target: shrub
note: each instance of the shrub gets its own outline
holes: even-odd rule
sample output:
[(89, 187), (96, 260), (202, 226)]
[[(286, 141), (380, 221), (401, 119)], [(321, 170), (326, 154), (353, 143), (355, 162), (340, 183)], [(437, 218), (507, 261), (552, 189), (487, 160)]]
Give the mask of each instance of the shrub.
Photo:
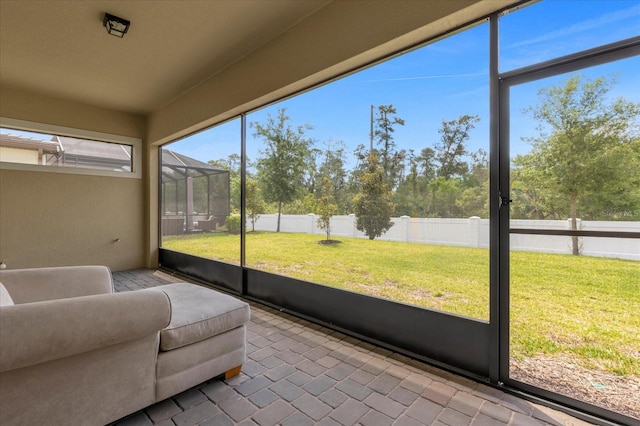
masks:
[(236, 234), (240, 233), (241, 227), (241, 219), (240, 215), (231, 215), (226, 218), (225, 223), (228, 232), (232, 234)]

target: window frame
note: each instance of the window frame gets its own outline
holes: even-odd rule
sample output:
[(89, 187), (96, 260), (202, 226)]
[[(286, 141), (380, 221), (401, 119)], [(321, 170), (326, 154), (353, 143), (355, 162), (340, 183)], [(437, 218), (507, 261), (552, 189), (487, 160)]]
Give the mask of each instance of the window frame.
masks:
[(7, 170), (42, 172), (109, 177), (142, 179), (142, 139), (119, 135), (73, 128), (29, 121), (0, 117), (0, 127), (4, 128), (85, 139), (98, 142), (111, 143), (130, 146), (132, 150), (132, 168), (131, 172), (123, 171), (116, 171), (71, 167), (34, 164), (26, 164), (0, 161), (0, 169)]

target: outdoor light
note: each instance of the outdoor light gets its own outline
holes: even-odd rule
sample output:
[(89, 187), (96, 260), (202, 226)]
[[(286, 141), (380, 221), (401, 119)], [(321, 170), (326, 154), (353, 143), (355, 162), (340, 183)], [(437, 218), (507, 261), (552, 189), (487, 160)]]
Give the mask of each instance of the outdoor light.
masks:
[(103, 24), (107, 30), (109, 34), (117, 37), (122, 38), (128, 30), (130, 25), (130, 21), (105, 13)]

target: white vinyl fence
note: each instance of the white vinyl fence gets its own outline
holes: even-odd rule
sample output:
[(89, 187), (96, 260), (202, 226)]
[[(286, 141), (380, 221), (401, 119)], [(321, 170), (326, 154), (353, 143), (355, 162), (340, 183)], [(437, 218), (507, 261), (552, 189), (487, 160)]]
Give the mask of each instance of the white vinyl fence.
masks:
[[(489, 248), (489, 220), (472, 217), (465, 219), (435, 218), (411, 218), (406, 216), (391, 219), (394, 224), (386, 233), (376, 239), (405, 242), (453, 246)], [(640, 238), (626, 238), (579, 237), (582, 255), (619, 258), (640, 261)], [(572, 254), (571, 237), (548, 235), (528, 235), (512, 234), (510, 240), (511, 250), (532, 251), (565, 254)], [(325, 231), (317, 227), (317, 217), (314, 213), (306, 215), (281, 215), (281, 232), (306, 233), (324, 235)], [(355, 214), (331, 217), (331, 238), (369, 238), (362, 232), (357, 230), (355, 226)], [(578, 229), (596, 231), (629, 232), (640, 232), (640, 222), (594, 221), (578, 221)], [(570, 221), (542, 220), (511, 220), (511, 228), (562, 230), (570, 230)], [(255, 230), (276, 231), (277, 214), (261, 214), (255, 225)], [(251, 229), (250, 222), (247, 227)]]

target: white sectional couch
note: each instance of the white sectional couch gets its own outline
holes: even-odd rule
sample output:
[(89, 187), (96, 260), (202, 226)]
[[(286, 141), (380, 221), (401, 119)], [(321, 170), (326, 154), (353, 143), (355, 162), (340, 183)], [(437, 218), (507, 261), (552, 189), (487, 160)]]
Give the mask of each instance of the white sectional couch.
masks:
[(246, 324), (251, 313), (247, 304), (231, 296), (193, 284), (179, 283), (138, 291), (114, 293), (110, 270), (102, 266), (81, 266), (0, 271), (0, 398), (0, 425), (55, 425), (68, 424), (97, 425), (106, 424), (220, 375), (231, 377), (239, 372), (245, 358)]

